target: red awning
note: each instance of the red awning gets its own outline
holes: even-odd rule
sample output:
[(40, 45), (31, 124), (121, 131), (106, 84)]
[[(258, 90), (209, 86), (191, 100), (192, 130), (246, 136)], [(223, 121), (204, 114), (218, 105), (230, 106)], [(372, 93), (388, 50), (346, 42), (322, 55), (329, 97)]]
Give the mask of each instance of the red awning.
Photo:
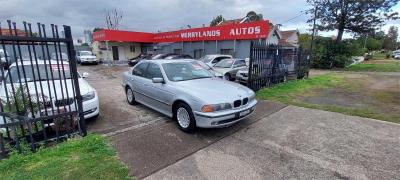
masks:
[(159, 33), (132, 32), (130, 31), (108, 30), (104, 30), (98, 31), (93, 33), (93, 41), (109, 41), (132, 42), (157, 43), (164, 42), (172, 42), (195, 41), (224, 40), (245, 39), (258, 39), (267, 38), (269, 31), (269, 21), (257, 21), (259, 22), (254, 22), (238, 24), (232, 24), (220, 26), (215, 26), (209, 27), (188, 29), (176, 31)]

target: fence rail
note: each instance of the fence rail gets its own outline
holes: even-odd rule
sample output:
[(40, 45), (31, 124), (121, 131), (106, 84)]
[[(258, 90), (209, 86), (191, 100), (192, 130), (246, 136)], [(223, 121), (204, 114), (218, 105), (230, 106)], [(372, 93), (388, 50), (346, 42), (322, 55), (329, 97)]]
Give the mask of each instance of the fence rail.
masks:
[[(27, 144), (34, 151), (40, 146), (52, 141), (58, 142), (66, 138), (77, 135), (86, 135), (86, 129), (83, 114), (82, 101), (82, 97), (80, 93), (79, 82), (71, 31), (70, 26), (63, 26), (63, 31), (66, 37), (60, 37), (58, 25), (52, 25), (46, 28), (44, 24), (37, 23), (36, 28), (37, 32), (33, 32), (33, 26), (29, 23), (23, 22), (23, 30), (18, 29), (15, 22), (7, 21), (8, 27), (0, 27), (0, 69), (1, 73), (0, 100), (0, 155), (5, 156), (10, 150), (15, 149), (21, 151), (22, 144)], [(63, 58), (66, 54), (67, 58)]]
[(302, 51), (297, 48), (293, 47), (286, 47), (273, 45), (269, 45), (262, 41), (252, 41), (250, 49), (250, 59), (247, 85), (252, 89), (256, 91), (264, 87), (266, 87), (282, 82), (286, 81), (289, 76), (293, 76), (297, 78), (302, 78), (308, 76), (309, 66), (309, 57), (308, 53)]

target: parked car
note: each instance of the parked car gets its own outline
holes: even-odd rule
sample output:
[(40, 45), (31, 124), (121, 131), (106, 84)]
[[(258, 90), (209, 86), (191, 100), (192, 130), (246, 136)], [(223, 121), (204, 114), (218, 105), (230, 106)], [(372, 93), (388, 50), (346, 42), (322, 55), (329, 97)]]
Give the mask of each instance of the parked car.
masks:
[(215, 54), (213, 55), (207, 55), (199, 59), (201, 61), (205, 63), (210, 66), (212, 66), (224, 59), (230, 59), (234, 58), (230, 55), (223, 55), (219, 54)]
[(79, 51), (77, 52), (77, 56), (76, 58), (78, 63), (85, 64), (98, 64), (99, 62), (98, 58), (90, 51)]
[[(8, 65), (7, 61), (9, 62), (11, 61), (10, 57), (8, 52), (3, 50), (4, 49), (0, 49), (0, 59), (3, 64), (4, 68), (4, 69), (8, 69), (9, 64)], [(7, 57), (6, 56), (7, 54)], [(7, 60), (6, 59), (7, 58)]]
[(196, 127), (211, 128), (228, 126), (239, 121), (248, 116), (254, 111), (257, 103), (254, 92), (248, 88), (239, 84), (216, 78), (196, 60), (168, 60), (162, 61), (151, 60), (147, 61), (142, 61), (130, 70), (124, 73), (122, 85), (125, 90), (128, 103), (133, 105), (139, 102), (176, 120), (179, 128), (186, 132), (190, 132), (196, 129)]
[(221, 78), (223, 78), (223, 74), (219, 73), (219, 72), (214, 70), (212, 66), (211, 68), (210, 66), (206, 64), (201, 61), (198, 61), (200, 65), (201, 65), (206, 69), (212, 74), (216, 77), (223, 79)]
[(247, 84), (248, 80), (248, 73), (249, 69), (248, 68), (242, 69), (238, 71), (237, 70), (236, 77), (235, 81), (239, 83), (246, 84)]
[[(16, 63), (11, 64), (9, 69), (6, 73), (5, 77), (0, 89), (0, 99), (6, 99), (6, 88), (8, 91), (8, 95), (12, 94), (12, 84), (15, 88), (21, 86), (18, 75), (18, 71), (24, 70), (27, 81), (26, 85), (28, 89), (35, 90), (35, 85), (43, 88), (43, 93), (46, 98), (53, 97), (45, 104), (50, 104), (44, 109), (42, 109), (40, 113), (47, 111), (48, 114), (52, 114), (52, 108), (57, 109), (67, 105), (65, 102), (69, 102), (71, 106), (71, 110), (75, 110), (75, 106), (73, 106), (74, 101), (69, 101), (73, 98), (73, 93), (74, 91), (71, 80), (66, 80), (67, 86), (64, 85), (64, 80), (61, 80), (65, 75), (66, 79), (70, 79), (71, 75), (68, 66), (65, 64), (64, 74), (61, 68), (58, 68), (57, 61), (50, 61), (38, 60), (38, 62), (33, 62), (25, 61), (23, 69), (19, 63), (18, 65), (18, 69)], [(89, 75), (83, 72), (83, 76), (79, 75), (79, 80), (80, 92), (82, 96), (84, 117), (85, 119), (98, 117), (99, 113), (99, 99), (96, 90), (91, 86), (88, 83), (84, 78)], [(48, 81), (53, 79), (45, 74), (48, 73), (53, 72), (54, 82), (50, 83)], [(41, 77), (40, 81), (34, 81), (34, 79), (40, 79), (37, 77)], [(36, 91), (42, 95), (40, 88)], [(21, 83), (26, 84), (23, 79)], [(39, 71), (36, 71), (38, 67)], [(56, 95), (58, 99), (55, 99)]]
[(394, 57), (392, 58), (396, 59), (399, 59), (400, 61), (400, 51), (393, 53)]
[(176, 56), (180, 54), (170, 53), (166, 53), (168, 54), (159, 54), (153, 55), (150, 59), (154, 60), (157, 59), (164, 59), (169, 56)]
[(132, 59), (129, 59), (128, 64), (128, 65), (133, 66), (134, 66), (139, 62), (144, 59), (151, 59), (152, 55), (150, 54), (142, 54), (137, 57)]
[(214, 70), (224, 75), (224, 79), (229, 80), (235, 80), (237, 72), (238, 71), (247, 68), (245, 59), (224, 59), (222, 60), (213, 66)]
[(165, 59), (192, 59), (194, 58), (189, 55), (182, 54), (180, 55), (171, 55), (164, 58)]
[(69, 61), (68, 55), (65, 53), (61, 53), (61, 55), (60, 57), (60, 53), (52, 53), (51, 56), (51, 60), (57, 60), (57, 59), (65, 61)]

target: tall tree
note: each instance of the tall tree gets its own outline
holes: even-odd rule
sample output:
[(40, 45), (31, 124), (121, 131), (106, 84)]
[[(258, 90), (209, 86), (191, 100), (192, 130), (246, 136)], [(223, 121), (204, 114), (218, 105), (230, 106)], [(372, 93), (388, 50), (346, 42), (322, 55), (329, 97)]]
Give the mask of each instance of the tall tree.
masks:
[(225, 20), (222, 15), (217, 15), (219, 16), (214, 17), (210, 23), (210, 26), (215, 26), (219, 24), (220, 22), (225, 21)]
[[(338, 32), (336, 41), (340, 42), (342, 39), (344, 31), (359, 34), (366, 34), (375, 31), (378, 27), (383, 25), (386, 20), (398, 18), (398, 13), (393, 11), (392, 7), (396, 5), (400, 0), (306, 0), (311, 6), (307, 13), (314, 13), (317, 9), (316, 18), (318, 22), (319, 22), (317, 28), (323, 31), (337, 30)], [(307, 22), (312, 22), (312, 18)]]
[(249, 20), (250, 22), (259, 21), (263, 20), (263, 16), (262, 14), (258, 14), (254, 11), (249, 11), (246, 15), (246, 16)]
[(399, 35), (398, 34), (398, 28), (394, 26), (391, 26), (387, 34), (384, 39), (383, 44), (383, 48), (387, 50), (395, 50), (397, 47), (397, 40)]
[(105, 12), (105, 17), (107, 28), (107, 29), (114, 30), (118, 30), (120, 26), (122, 20), (123, 14), (122, 16), (122, 12), (121, 12), (116, 9), (109, 10), (111, 9), (106, 9)]

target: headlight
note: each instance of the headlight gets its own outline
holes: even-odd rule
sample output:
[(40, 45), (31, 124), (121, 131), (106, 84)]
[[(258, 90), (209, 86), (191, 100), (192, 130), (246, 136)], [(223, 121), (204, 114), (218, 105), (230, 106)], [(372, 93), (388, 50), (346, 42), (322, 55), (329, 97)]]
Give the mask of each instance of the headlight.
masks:
[(203, 111), (201, 112), (212, 112), (224, 110), (231, 109), (232, 107), (230, 103), (222, 103), (220, 104), (208, 105), (204, 105), (201, 110)]
[(87, 101), (95, 98), (95, 92), (93, 91), (90, 92), (84, 95), (82, 95), (82, 101)]
[(253, 94), (249, 97), (249, 102), (253, 101), (255, 98), (255, 93), (251, 93)]

